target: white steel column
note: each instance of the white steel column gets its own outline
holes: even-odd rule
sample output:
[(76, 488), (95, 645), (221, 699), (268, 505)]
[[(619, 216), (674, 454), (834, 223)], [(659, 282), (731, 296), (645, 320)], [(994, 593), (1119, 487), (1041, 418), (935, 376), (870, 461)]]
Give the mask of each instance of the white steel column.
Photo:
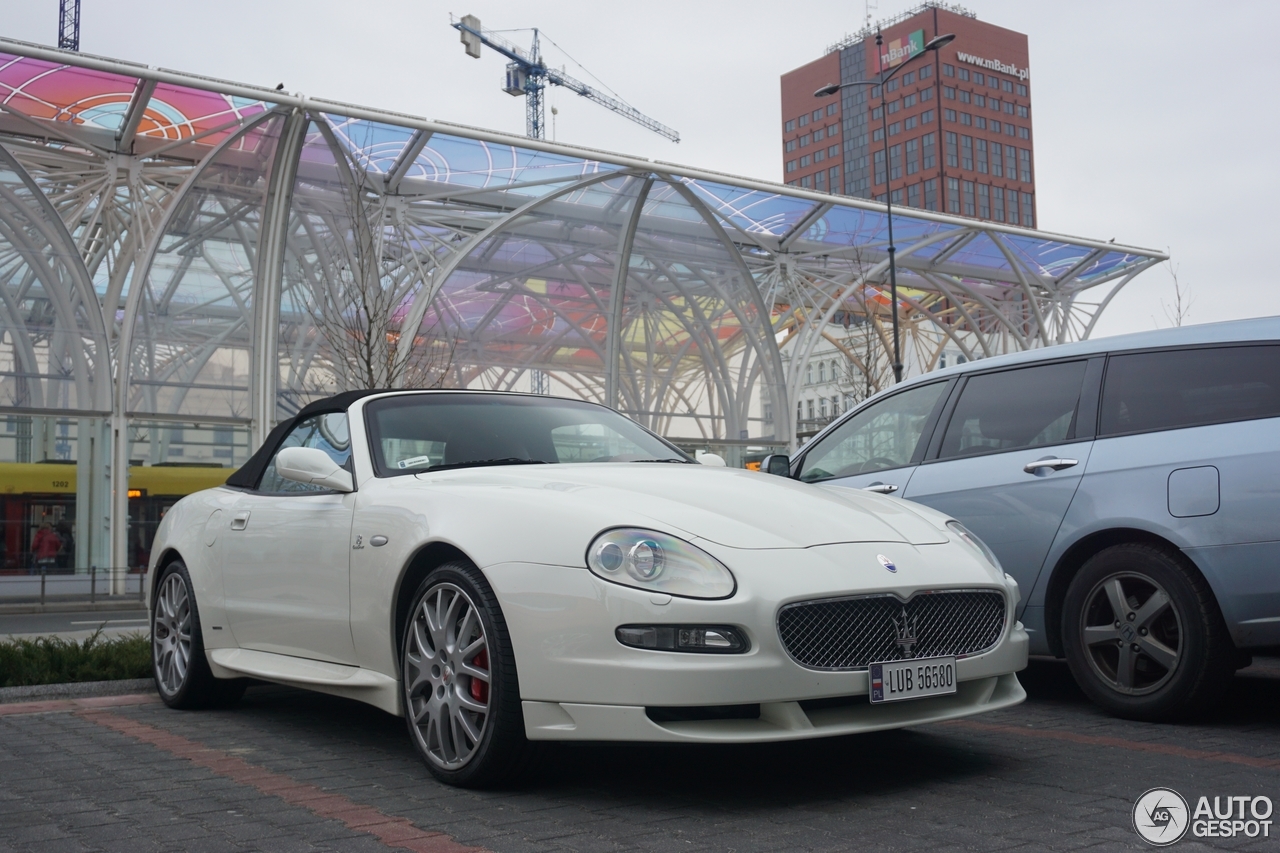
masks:
[(259, 239), (252, 305), (253, 321), (250, 385), (251, 444), (255, 449), (263, 443), (275, 422), (278, 373), (278, 344), (281, 288), (285, 247), (293, 189), (306, 128), (310, 118), (301, 110), (295, 109), (287, 118), (281, 134), (272, 168)]
[[(103, 424), (107, 446), (98, 455), (98, 472), (105, 480), (109, 504), (106, 514), (106, 526), (110, 537), (109, 562), (117, 566), (127, 566), (128, 519), (127, 477), (129, 448), (127, 412), (132, 368), (133, 336), (151, 268), (165, 233), (173, 216), (204, 171), (221, 153), (274, 114), (264, 113), (247, 122), (239, 132), (231, 134), (214, 147), (188, 175), (176, 191), (156, 226), (142, 255), (136, 258), (115, 354), (114, 386), (110, 409), (112, 413), (109, 420)], [(120, 472), (118, 488), (115, 477), (116, 472)]]
[(630, 270), (630, 262), (636, 232), (648, 194), (653, 183), (653, 176), (648, 176), (643, 181), (632, 203), (632, 209), (627, 223), (620, 237), (614, 283), (610, 296), (608, 325), (606, 331), (606, 363), (605, 404), (614, 408), (618, 408), (623, 322), (625, 311), (625, 289)]
[[(755, 330), (736, 304), (731, 306), (747, 339), (761, 353), (765, 376), (772, 393), (785, 394), (784, 372), (769, 310), (765, 305), (755, 278), (743, 260), (741, 252), (725, 231), (718, 217), (678, 178), (666, 176), (670, 184), (702, 217), (723, 245), (743, 278), (742, 286), (749, 293), (760, 327)], [(732, 432), (724, 437), (736, 440), (739, 427), (737, 405), (725, 412), (726, 430)], [(794, 433), (789, 427), (786, 435), (778, 435), (775, 430), (775, 440), (790, 442)], [(751, 335), (752, 331), (764, 334), (764, 340)]]
[(77, 481), (75, 537), (75, 565), (77, 569), (93, 566), (104, 567), (112, 564), (112, 505), (107, 472), (110, 467), (112, 452), (111, 419), (107, 417), (90, 417), (77, 419)]

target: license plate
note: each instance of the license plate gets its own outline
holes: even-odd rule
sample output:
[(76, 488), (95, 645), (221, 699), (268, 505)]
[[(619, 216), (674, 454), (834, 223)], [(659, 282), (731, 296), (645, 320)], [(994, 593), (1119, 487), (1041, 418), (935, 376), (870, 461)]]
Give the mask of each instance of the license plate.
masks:
[(957, 689), (955, 670), (956, 659), (952, 657), (938, 657), (934, 658), (870, 664), (870, 701), (874, 704), (943, 695), (955, 693)]

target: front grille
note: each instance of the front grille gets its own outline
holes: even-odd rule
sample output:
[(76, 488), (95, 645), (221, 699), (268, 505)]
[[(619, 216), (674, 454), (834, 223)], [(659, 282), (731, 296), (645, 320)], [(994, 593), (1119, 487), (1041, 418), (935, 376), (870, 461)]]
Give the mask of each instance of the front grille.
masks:
[(918, 658), (973, 655), (993, 647), (1003, 634), (1005, 619), (1005, 598), (1001, 592), (972, 590), (920, 593), (905, 602), (893, 595), (864, 596), (793, 603), (781, 608), (778, 617), (778, 633), (785, 649), (800, 665), (814, 669), (837, 670), (865, 668), (871, 663)]

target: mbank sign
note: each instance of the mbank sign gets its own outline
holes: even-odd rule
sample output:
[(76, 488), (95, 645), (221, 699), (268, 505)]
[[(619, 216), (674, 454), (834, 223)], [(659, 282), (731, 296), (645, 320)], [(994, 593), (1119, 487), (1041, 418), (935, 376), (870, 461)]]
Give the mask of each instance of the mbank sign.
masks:
[(961, 52), (957, 52), (957, 61), (976, 65), (990, 70), (1012, 75), (1024, 81), (1029, 78), (1029, 68), (1019, 68), (1011, 63), (1004, 63), (998, 60), (988, 59)]
[(881, 58), (882, 67), (887, 68), (895, 66), (905, 61), (923, 50), (925, 41), (923, 29), (911, 33), (906, 37), (893, 40), (885, 45)]

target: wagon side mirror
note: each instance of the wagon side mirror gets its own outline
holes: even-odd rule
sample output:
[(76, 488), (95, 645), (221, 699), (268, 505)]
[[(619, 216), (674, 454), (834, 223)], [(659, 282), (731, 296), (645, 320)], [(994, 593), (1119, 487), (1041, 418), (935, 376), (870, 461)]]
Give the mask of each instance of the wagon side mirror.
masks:
[(275, 458), (276, 471), (284, 478), (301, 483), (320, 486), (340, 492), (350, 492), (354, 490), (352, 475), (339, 465), (326, 453), (318, 448), (296, 447), (281, 449)]
[(786, 477), (790, 477), (790, 460), (788, 455), (784, 454), (772, 454), (765, 457), (761, 465), (761, 470), (767, 473)]

